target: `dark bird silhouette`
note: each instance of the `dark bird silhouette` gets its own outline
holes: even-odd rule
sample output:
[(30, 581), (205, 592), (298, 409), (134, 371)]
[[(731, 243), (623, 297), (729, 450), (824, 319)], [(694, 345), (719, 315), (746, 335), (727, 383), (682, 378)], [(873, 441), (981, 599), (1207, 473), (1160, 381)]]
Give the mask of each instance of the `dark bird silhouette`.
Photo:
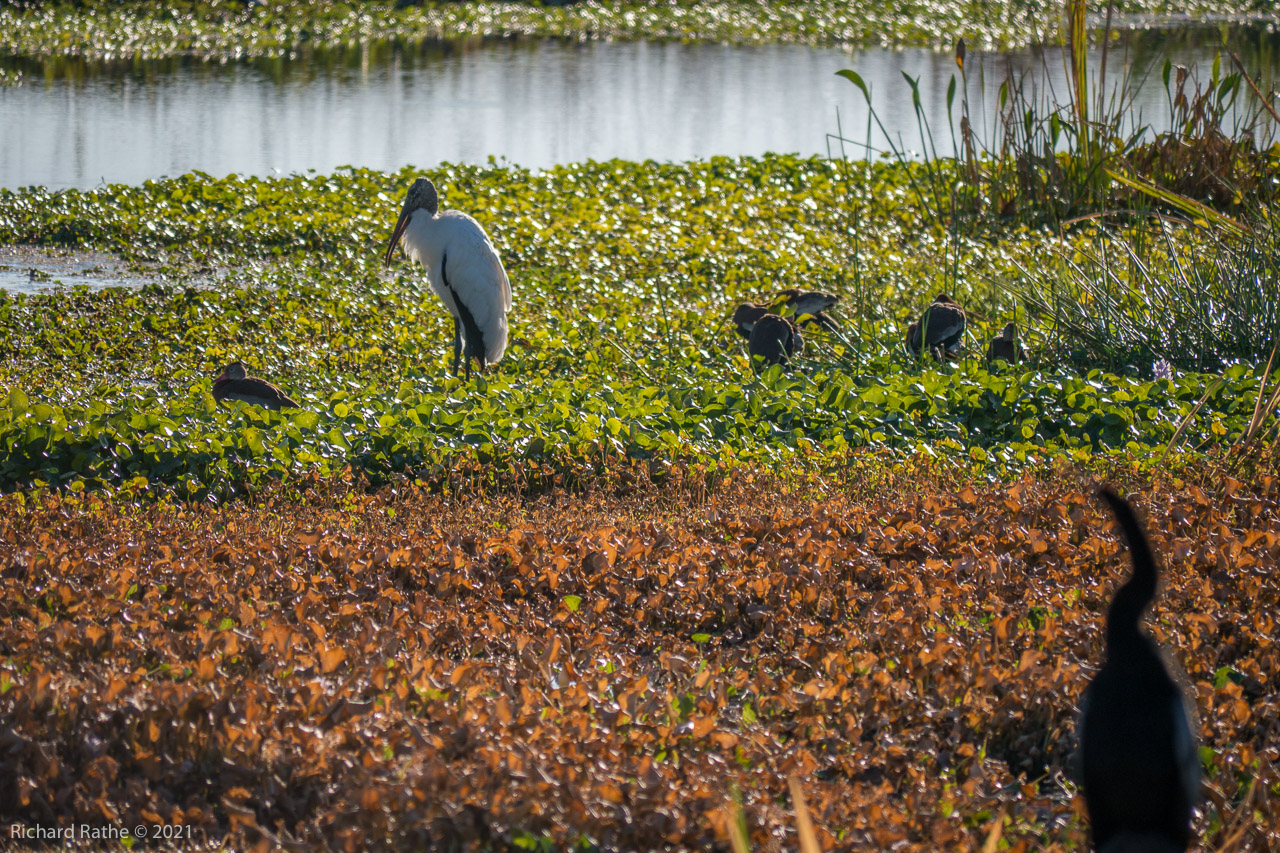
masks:
[(745, 339), (749, 339), (755, 323), (767, 314), (787, 315), (806, 326), (818, 325), (829, 330), (839, 330), (838, 324), (825, 312), (840, 300), (837, 295), (822, 291), (805, 291), (795, 288), (789, 288), (781, 291), (766, 304), (747, 302), (735, 309), (733, 318), (738, 334)]
[(737, 332), (742, 337), (749, 340), (752, 331), (756, 323), (770, 312), (769, 307), (750, 302), (738, 305), (731, 318)]
[(767, 313), (755, 323), (748, 341), (748, 350), (753, 362), (758, 355), (766, 365), (780, 364), (786, 366), (793, 355), (803, 351), (803, 343), (799, 330), (790, 319)]
[(910, 324), (907, 334), (907, 347), (917, 355), (921, 355), (922, 347), (937, 355), (957, 356), (966, 325), (965, 310), (945, 293), (940, 293), (925, 310), (919, 320)]
[(1017, 336), (1017, 325), (1013, 322), (1009, 322), (1000, 334), (995, 337), (990, 343), (987, 354), (987, 361), (993, 361), (999, 358), (1011, 363), (1020, 362), (1023, 358), (1023, 351)]
[(1106, 620), (1106, 661), (1084, 693), (1080, 727), (1080, 753), (1083, 787), (1094, 843), (1102, 853), (1149, 851), (1184, 851), (1192, 839), (1191, 820), (1200, 785), (1197, 749), (1185, 697), (1169, 673), (1155, 643), (1139, 628), (1139, 620), (1156, 595), (1158, 570), (1149, 542), (1129, 503), (1105, 488), (1100, 494), (1108, 502), (1128, 543), (1133, 564), (1132, 576), (1115, 592)]
[(1131, 833), (1121, 833), (1110, 840), (1105, 847), (1100, 848), (1100, 853), (1184, 853), (1184, 848), (1176, 845), (1171, 841), (1163, 837), (1149, 834)]
[(248, 376), (245, 366), (242, 362), (236, 361), (226, 366), (223, 371), (213, 382), (212, 393), (216, 401), (237, 400), (275, 410), (283, 408), (302, 408), (276, 386), (265, 380)]

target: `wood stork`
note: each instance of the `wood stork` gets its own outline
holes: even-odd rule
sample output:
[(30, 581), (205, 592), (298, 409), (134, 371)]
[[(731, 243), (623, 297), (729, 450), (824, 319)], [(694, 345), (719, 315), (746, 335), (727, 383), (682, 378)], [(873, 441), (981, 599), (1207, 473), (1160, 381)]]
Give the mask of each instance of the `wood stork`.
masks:
[(417, 178), (408, 191), (384, 257), (384, 263), (389, 265), (397, 245), (402, 244), (407, 255), (424, 266), (431, 289), (449, 310), (454, 322), (454, 356), (452, 372), (457, 375), (460, 355), (466, 363), (466, 377), (470, 378), (472, 358), (477, 361), (480, 369), (501, 359), (506, 348), (508, 332), (506, 317), (512, 306), (510, 282), (497, 252), (482, 226), (469, 215), (456, 210), (439, 210), (436, 187), (428, 178)]
[(803, 351), (803, 342), (798, 329), (790, 319), (767, 313), (754, 324), (748, 340), (748, 350), (754, 365), (755, 357), (761, 357), (766, 365), (780, 364), (785, 366), (793, 355)]
[(943, 350), (948, 357), (958, 354), (960, 344), (966, 327), (966, 315), (964, 309), (945, 293), (940, 293), (924, 311), (919, 321), (909, 324), (907, 336), (907, 347), (918, 356), (922, 351), (922, 346), (937, 355)]
[(1009, 322), (1004, 328), (1002, 332), (990, 342), (986, 358), (989, 362), (1000, 358), (1011, 363), (1020, 362), (1023, 358), (1023, 351), (1018, 339), (1016, 322)]
[(285, 408), (302, 408), (299, 404), (286, 395), (280, 388), (265, 380), (254, 377), (248, 377), (245, 365), (239, 360), (226, 366), (213, 383), (212, 392), (215, 401), (220, 402), (224, 400), (241, 401), (274, 410)]
[(1158, 570), (1149, 542), (1129, 503), (1105, 488), (1100, 495), (1108, 502), (1127, 540), (1133, 565), (1132, 576), (1115, 592), (1106, 620), (1106, 661), (1084, 693), (1080, 727), (1080, 753), (1083, 788), (1094, 842), (1101, 851), (1185, 850), (1192, 838), (1191, 825), (1192, 809), (1199, 796), (1199, 762), (1186, 697), (1169, 673), (1155, 643), (1139, 629), (1139, 619), (1156, 594)]
[(749, 339), (755, 323), (767, 314), (787, 315), (795, 318), (803, 325), (819, 325), (828, 329), (839, 329), (838, 324), (823, 312), (835, 305), (840, 298), (836, 295), (821, 291), (802, 291), (796, 288), (789, 288), (779, 292), (770, 302), (762, 304), (748, 302), (738, 306), (732, 317), (737, 333), (745, 339)]

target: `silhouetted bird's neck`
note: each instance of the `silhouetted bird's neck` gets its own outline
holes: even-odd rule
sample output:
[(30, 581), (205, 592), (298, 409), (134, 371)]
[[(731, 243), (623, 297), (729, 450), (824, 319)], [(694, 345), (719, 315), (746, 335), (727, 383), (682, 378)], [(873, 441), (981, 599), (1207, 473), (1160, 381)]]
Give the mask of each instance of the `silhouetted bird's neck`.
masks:
[(1149, 643), (1139, 628), (1140, 619), (1156, 595), (1157, 585), (1157, 568), (1148, 540), (1130, 506), (1113, 493), (1103, 492), (1104, 498), (1110, 503), (1130, 551), (1133, 568), (1132, 576), (1116, 591), (1107, 619), (1107, 643), (1110, 650), (1118, 646), (1132, 647), (1136, 643), (1149, 647)]
[(1106, 631), (1108, 649), (1113, 651), (1118, 647), (1133, 647), (1135, 643), (1146, 645), (1148, 640), (1138, 627), (1143, 614), (1154, 598), (1156, 590), (1156, 576), (1154, 570), (1143, 572), (1140, 567), (1144, 564), (1138, 562), (1135, 566), (1134, 574), (1116, 593), (1108, 613)]

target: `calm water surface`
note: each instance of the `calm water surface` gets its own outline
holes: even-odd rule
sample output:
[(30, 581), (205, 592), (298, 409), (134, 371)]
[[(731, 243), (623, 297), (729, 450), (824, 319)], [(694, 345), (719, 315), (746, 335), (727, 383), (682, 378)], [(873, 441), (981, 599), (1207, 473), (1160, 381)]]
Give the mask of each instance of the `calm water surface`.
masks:
[[(922, 147), (904, 73), (919, 78), (922, 99), (942, 155), (951, 152), (945, 93), (956, 66), (952, 55), (924, 50), (826, 50), (792, 46), (741, 47), (644, 43), (567, 43), (551, 41), (501, 41), (470, 45), (378, 45), (312, 53), (299, 58), (222, 64), (186, 58), (148, 62), (22, 61), (0, 58), (0, 66), (23, 71), (23, 85), (0, 90), (0, 186), (88, 187), (104, 182), (130, 183), (197, 170), (216, 175), (330, 171), (343, 164), (388, 170), (444, 162), (483, 163), (491, 157), (534, 168), (589, 159), (682, 160), (767, 152), (828, 153), (838, 114), (847, 134), (864, 140), (867, 114), (862, 95), (834, 72), (853, 67), (870, 85), (877, 111), (890, 133), (908, 149)], [(1110, 75), (1124, 65), (1151, 72), (1136, 105), (1143, 119), (1160, 128), (1166, 100), (1158, 69), (1167, 53), (1184, 65), (1201, 64), (1204, 76), (1222, 36), (1217, 29), (1176, 37), (1134, 36), (1110, 52)], [(1028, 85), (1066, 97), (1065, 74), (1059, 52), (1026, 51), (1006, 56), (969, 56), (969, 87), (975, 110), (984, 94), (990, 106), (1008, 68), (1026, 76)], [(1269, 80), (1279, 76), (1275, 34), (1254, 34), (1243, 43), (1246, 60)]]

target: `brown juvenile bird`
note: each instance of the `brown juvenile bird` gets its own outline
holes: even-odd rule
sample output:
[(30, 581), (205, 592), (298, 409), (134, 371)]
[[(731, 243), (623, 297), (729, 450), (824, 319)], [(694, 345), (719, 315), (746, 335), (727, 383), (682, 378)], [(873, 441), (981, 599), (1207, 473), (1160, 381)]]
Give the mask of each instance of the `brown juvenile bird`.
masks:
[(999, 358), (1011, 363), (1020, 362), (1023, 358), (1024, 354), (1017, 336), (1017, 328), (1015, 322), (1009, 322), (1000, 335), (996, 336), (990, 343), (987, 355), (987, 361), (993, 361)]
[(925, 310), (919, 321), (910, 324), (907, 334), (907, 347), (917, 355), (921, 354), (923, 337), (923, 347), (934, 353), (936, 358), (942, 354), (953, 356), (958, 354), (966, 325), (966, 315), (964, 309), (946, 294), (941, 292)]
[(766, 366), (776, 364), (786, 365), (790, 357), (803, 351), (803, 341), (797, 327), (790, 319), (772, 314), (766, 314), (755, 323), (748, 340), (748, 350), (753, 362), (757, 356), (763, 359)]
[(262, 379), (248, 377), (245, 365), (241, 362), (237, 361), (226, 366), (223, 371), (213, 382), (212, 394), (216, 401), (237, 400), (275, 410), (283, 408), (302, 408), (299, 404), (289, 397), (275, 385)]
[(789, 288), (781, 291), (766, 304), (748, 302), (736, 308), (732, 318), (739, 336), (749, 339), (755, 323), (767, 314), (785, 314), (797, 318), (805, 317), (803, 325), (819, 325), (830, 330), (839, 329), (838, 324), (824, 312), (838, 302), (839, 296), (823, 291), (802, 291), (796, 288)]

